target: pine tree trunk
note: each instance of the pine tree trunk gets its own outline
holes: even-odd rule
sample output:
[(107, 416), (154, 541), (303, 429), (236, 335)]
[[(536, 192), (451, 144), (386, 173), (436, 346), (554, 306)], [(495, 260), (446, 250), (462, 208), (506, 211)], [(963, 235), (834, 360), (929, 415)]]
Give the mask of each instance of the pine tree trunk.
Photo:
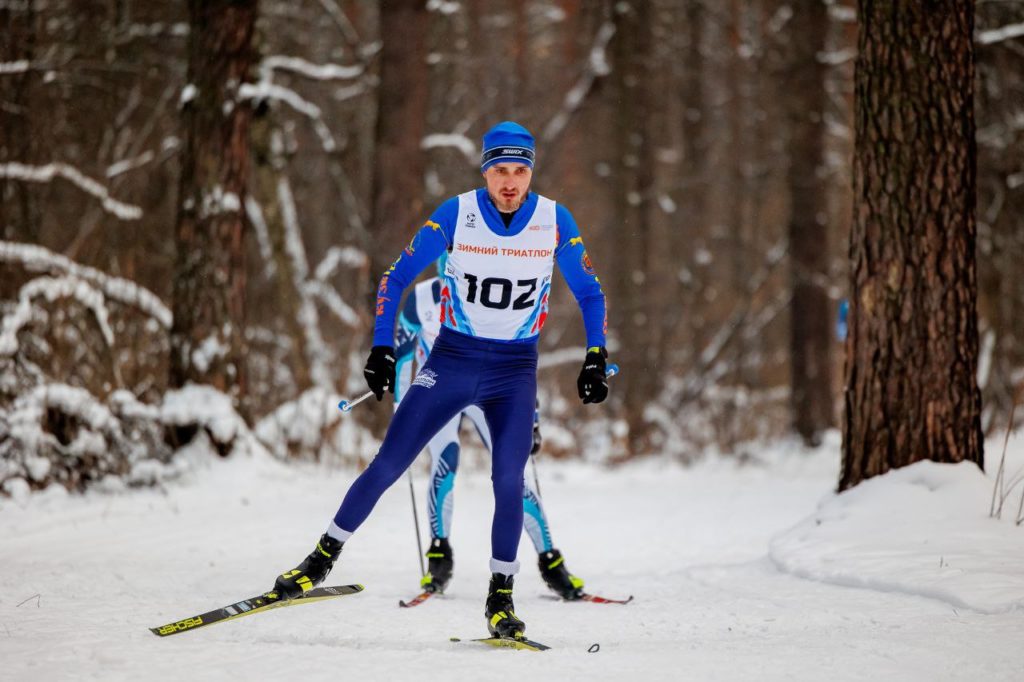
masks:
[(973, 1), (945, 0), (926, 3), (860, 1), (859, 52), (855, 82), (854, 222), (850, 248), (852, 288), (846, 370), (843, 464), (839, 487), (844, 490), (867, 478), (924, 459), (945, 462), (972, 461), (982, 466), (981, 398), (975, 378), (978, 356), (975, 195)]
[(188, 91), (193, 95), (182, 105), (186, 140), (183, 148), (176, 236), (178, 252), (174, 277), (171, 380), (176, 387), (188, 382), (207, 383), (241, 399), (245, 394), (245, 298), (244, 241), (247, 228), (244, 207), (249, 160), (250, 105), (239, 97), (238, 87), (247, 81), (257, 56), (252, 43), (257, 12), (257, 0), (189, 0), (191, 27), (189, 42)]
[(609, 315), (614, 316), (614, 324), (627, 340), (615, 356), (624, 371), (613, 383), (613, 390), (621, 399), (629, 428), (628, 443), (631, 456), (650, 452), (651, 425), (645, 417), (645, 408), (655, 397), (659, 376), (658, 338), (652, 326), (659, 324), (660, 317), (652, 312), (655, 307), (654, 291), (648, 284), (652, 229), (649, 200), (653, 183), (653, 144), (650, 138), (651, 111), (649, 70), (651, 62), (651, 3), (643, 2), (632, 5), (616, 14), (617, 31), (612, 40), (614, 67), (610, 77), (618, 102), (614, 124), (617, 161), (612, 177), (614, 189), (614, 224), (621, 226), (624, 247), (619, 253), (619, 261), (610, 275), (616, 278), (619, 296), (609, 302)]
[(822, 432), (833, 424), (831, 306), (827, 290), (830, 249), (826, 221), (826, 188), (823, 174), (825, 135), (824, 109), (826, 105), (825, 66), (818, 56), (824, 52), (828, 26), (827, 8), (823, 2), (814, 1), (801, 4), (791, 19), (787, 89), (787, 114), (790, 130), (788, 186), (790, 198), (790, 215), (788, 229), (792, 296), (790, 307), (791, 407), (794, 429), (808, 446), (820, 444)]
[(426, 25), (430, 22), (425, 0), (390, 0), (381, 6), (381, 51), (378, 119), (376, 129), (376, 155), (373, 173), (371, 228), (376, 236), (375, 243), (373, 276), (380, 277), (415, 231), (425, 220), (423, 198), (425, 158), (421, 145), (426, 129), (427, 107), (429, 103), (429, 69), (426, 58)]
[[(28, 68), (23, 71), (0, 75), (0, 102), (4, 103), (0, 111), (0, 164), (11, 163), (32, 164), (34, 142), (31, 94), (32, 84), (39, 78)], [(0, 238), (15, 241), (37, 242), (39, 237), (39, 212), (27, 182), (0, 177)], [(37, 42), (37, 18), (34, 1), (28, 0), (20, 8), (0, 7), (0, 62), (9, 64), (30, 63), (34, 62)]]

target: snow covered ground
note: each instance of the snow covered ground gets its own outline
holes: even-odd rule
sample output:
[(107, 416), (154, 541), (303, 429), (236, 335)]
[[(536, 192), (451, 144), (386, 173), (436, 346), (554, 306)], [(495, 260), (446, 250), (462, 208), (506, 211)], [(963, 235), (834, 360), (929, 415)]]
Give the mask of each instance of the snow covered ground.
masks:
[[(448, 595), (411, 610), (397, 609), (397, 600), (414, 596), (420, 576), (405, 479), (387, 493), (365, 526), (351, 540), (328, 583), (362, 582), (367, 591), (352, 597), (271, 612), (160, 640), (147, 629), (267, 590), (276, 574), (304, 557), (330, 518), (354, 474), (313, 465), (285, 466), (264, 456), (240, 456), (225, 462), (193, 450), (194, 473), (162, 489), (69, 497), (55, 492), (0, 502), (0, 680), (306, 680), (724, 680), (1024, 680), (1024, 526), (1014, 525), (1019, 485), (1000, 521), (988, 518), (993, 481), (972, 467), (921, 463), (835, 496), (839, 444), (834, 436), (815, 454), (783, 445), (744, 467), (715, 458), (688, 469), (651, 462), (614, 470), (540, 460), (540, 480), (555, 537), (571, 568), (599, 595), (636, 597), (627, 607), (560, 602), (547, 598), (528, 539), (522, 541), (515, 603), (532, 637), (555, 648), (544, 653), (495, 650), (448, 643), (449, 636), (482, 637), (491, 499), (486, 472), (463, 472), (456, 489), (455, 529), (456, 575)], [(1024, 438), (1011, 443), (1010, 479), (1024, 467)], [(1003, 443), (989, 442), (989, 469), (995, 471)], [(425, 476), (417, 470), (421, 505)]]

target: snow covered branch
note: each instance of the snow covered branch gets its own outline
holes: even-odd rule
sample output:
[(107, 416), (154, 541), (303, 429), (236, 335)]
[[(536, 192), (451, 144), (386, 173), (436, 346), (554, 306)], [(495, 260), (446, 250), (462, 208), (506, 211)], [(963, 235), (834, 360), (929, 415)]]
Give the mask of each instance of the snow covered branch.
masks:
[(27, 72), (30, 68), (30, 62), (27, 60), (18, 60), (10, 62), (0, 62), (0, 75), (7, 75)]
[(365, 253), (361, 250), (350, 246), (345, 247), (330, 247), (322, 260), (317, 266), (313, 277), (318, 281), (326, 282), (335, 272), (340, 265), (356, 268), (365, 266), (369, 262)]
[[(64, 450), (70, 454), (102, 454), (105, 444), (98, 434), (105, 434), (116, 437), (121, 434), (120, 426), (110, 410), (84, 389), (58, 383), (38, 385), (17, 397), (10, 413), (11, 435), (22, 443), (25, 452), (38, 452), (45, 441), (57, 442), (57, 438), (42, 429), (43, 418), (48, 408), (55, 408), (80, 420), (82, 426), (75, 438), (64, 446)], [(33, 458), (28, 467), (34, 480), (42, 480), (49, 471), (49, 462), (41, 458)]]
[(465, 135), (454, 133), (436, 133), (425, 136), (421, 142), (421, 149), (425, 150), (449, 147), (454, 148), (463, 154), (470, 164), (479, 164), (479, 152), (477, 146)]
[(306, 100), (294, 91), (283, 86), (272, 83), (266, 78), (256, 83), (247, 83), (240, 86), (239, 91), (239, 97), (243, 100), (258, 100), (263, 99), (283, 102), (296, 111), (310, 119), (317, 134), (320, 138), (322, 147), (328, 153), (336, 151), (337, 145), (328, 127), (324, 121), (321, 109), (316, 105)]
[(273, 251), (270, 241), (268, 227), (261, 207), (257, 200), (251, 195), (247, 195), (245, 201), (246, 213), (254, 229), (260, 254), (264, 265), (264, 276), (268, 279), (272, 278), (276, 272), (276, 266), (273, 259)]
[(1024, 23), (1019, 23), (1002, 27), (998, 29), (993, 29), (984, 31), (977, 33), (976, 42), (981, 45), (989, 45), (1024, 36)]
[(166, 329), (170, 328), (172, 321), (172, 313), (155, 294), (134, 282), (126, 279), (110, 276), (96, 269), (78, 264), (64, 256), (53, 252), (41, 246), (4, 241), (0, 241), (0, 262), (16, 263), (32, 272), (56, 272), (79, 278), (97, 286), (107, 298), (135, 308), (156, 320)]
[(265, 71), (270, 72), (276, 70), (289, 71), (313, 80), (346, 80), (358, 78), (364, 74), (365, 70), (362, 65), (348, 66), (333, 64), (315, 64), (299, 57), (279, 55), (272, 55), (263, 59), (259, 68), (261, 72)]
[[(113, 178), (132, 170), (145, 166), (157, 158), (157, 153), (152, 150), (147, 150), (131, 158), (123, 159), (112, 164), (108, 167), (105, 173), (107, 178)], [(176, 136), (169, 136), (162, 141), (160, 148), (160, 152), (164, 154), (178, 150), (182, 144)]]
[(73, 298), (90, 310), (93, 314), (108, 347), (113, 344), (114, 336), (109, 323), (109, 317), (103, 295), (84, 280), (73, 277), (38, 277), (25, 284), (19, 292), (18, 303), (13, 313), (4, 316), (0, 330), (0, 356), (12, 356), (18, 351), (17, 333), (32, 320), (33, 312), (32, 300), (40, 295), (51, 302), (61, 298)]
[(357, 312), (342, 299), (336, 290), (322, 282), (311, 280), (304, 283), (304, 290), (307, 295), (317, 298), (342, 322), (353, 328), (358, 328), (361, 323)]
[(285, 252), (291, 262), (295, 289), (298, 293), (301, 301), (299, 308), (295, 313), (303, 332), (307, 358), (309, 362), (311, 376), (315, 384), (326, 388), (333, 385), (329, 364), (329, 355), (320, 328), (319, 314), (306, 285), (309, 272), (309, 266), (301, 236), (294, 198), (287, 177), (281, 176), (278, 182), (278, 195), (284, 230)]
[(106, 187), (83, 174), (74, 167), (58, 162), (48, 164), (44, 166), (31, 166), (16, 162), (0, 164), (0, 178), (46, 183), (51, 181), (56, 176), (63, 177), (84, 191), (100, 200), (104, 209), (123, 220), (136, 220), (142, 216), (142, 208), (118, 201), (110, 196)]

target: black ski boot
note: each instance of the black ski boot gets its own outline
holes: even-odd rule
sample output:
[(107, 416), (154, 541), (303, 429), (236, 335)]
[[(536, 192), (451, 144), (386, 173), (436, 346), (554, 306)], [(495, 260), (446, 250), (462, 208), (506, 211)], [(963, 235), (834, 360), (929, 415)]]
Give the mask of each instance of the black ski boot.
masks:
[(319, 540), (316, 547), (295, 569), (285, 572), (276, 579), (273, 591), (279, 594), (282, 598), (291, 599), (299, 596), (321, 583), (332, 569), (343, 547), (344, 543), (324, 534)]
[(421, 580), (421, 587), (425, 592), (438, 593), (443, 593), (452, 577), (454, 564), (452, 549), (447, 538), (438, 538), (434, 537), (426, 554), (428, 560), (427, 573)]
[(562, 599), (570, 601), (582, 599), (584, 582), (569, 572), (565, 564), (564, 559), (559, 550), (553, 549), (539, 554), (539, 565), (541, 576), (550, 589), (559, 595)]
[(485, 615), (489, 632), (493, 637), (510, 638), (523, 638), (525, 631), (525, 623), (515, 615), (512, 594), (514, 576), (494, 573), (491, 578), (485, 609)]

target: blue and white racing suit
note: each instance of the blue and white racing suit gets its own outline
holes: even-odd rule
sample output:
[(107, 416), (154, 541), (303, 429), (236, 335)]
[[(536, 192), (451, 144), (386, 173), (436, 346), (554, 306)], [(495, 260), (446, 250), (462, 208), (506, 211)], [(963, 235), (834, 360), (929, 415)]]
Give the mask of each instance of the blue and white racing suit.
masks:
[(351, 486), (327, 532), (343, 541), (362, 524), (383, 492), (401, 476), (438, 429), (472, 406), (480, 408), (491, 435), (492, 477), (495, 506), (491, 530), (491, 573), (518, 573), (517, 549), (523, 526), (523, 471), (530, 452), (536, 400), (537, 339), (548, 313), (553, 267), (556, 262), (582, 310), (587, 347), (605, 346), (606, 301), (571, 212), (551, 200), (531, 192), (506, 226), (484, 187), (452, 198), (439, 207), (384, 275), (378, 288), (374, 345), (392, 346), (396, 313), (403, 292), (422, 271), (447, 251), (446, 269), (440, 279), (441, 329), (430, 353), (402, 397), (376, 457)]

